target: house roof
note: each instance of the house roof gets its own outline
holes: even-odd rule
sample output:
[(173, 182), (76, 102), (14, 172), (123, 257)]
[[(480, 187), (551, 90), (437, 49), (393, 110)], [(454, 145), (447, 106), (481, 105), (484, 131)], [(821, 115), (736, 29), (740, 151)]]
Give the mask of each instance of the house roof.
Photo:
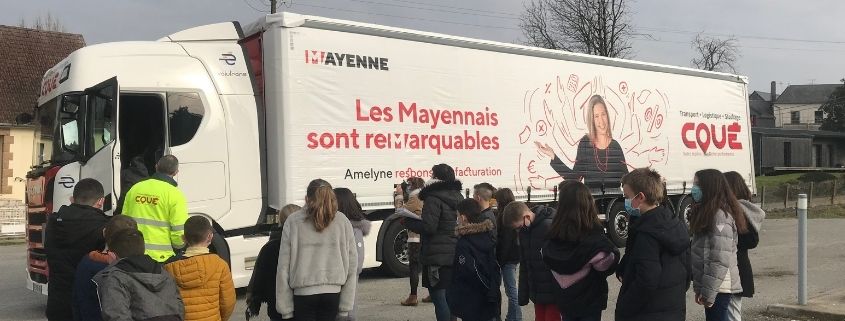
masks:
[(757, 127), (752, 127), (750, 131), (754, 134), (760, 134), (764, 136), (775, 137), (789, 137), (810, 138), (814, 137), (808, 131), (802, 130), (794, 130), (779, 128)]
[(85, 45), (82, 35), (0, 25), (0, 70), (4, 71), (0, 73), (0, 124), (13, 124), (17, 115), (24, 112), (32, 112), (38, 96), (42, 78), (45, 72), (70, 54)]
[(751, 129), (752, 133), (762, 134), (766, 136), (783, 137), (803, 137), (810, 138), (814, 137), (835, 138), (845, 138), (845, 132), (826, 131), (818, 130), (791, 129), (777, 128), (769, 128), (755, 127)]
[[(768, 102), (771, 102), (771, 94), (767, 92), (758, 91), (754, 91), (749, 97), (750, 100), (760, 100)], [(776, 93), (775, 95), (775, 99), (777, 99), (778, 95)]]
[(749, 100), (749, 107), (751, 115), (760, 116), (767, 116), (774, 117), (771, 109), (771, 103), (766, 101), (760, 100)]
[(826, 102), (831, 93), (838, 87), (843, 85), (839, 84), (819, 84), (815, 85), (789, 85), (776, 100), (776, 104), (820, 104)]

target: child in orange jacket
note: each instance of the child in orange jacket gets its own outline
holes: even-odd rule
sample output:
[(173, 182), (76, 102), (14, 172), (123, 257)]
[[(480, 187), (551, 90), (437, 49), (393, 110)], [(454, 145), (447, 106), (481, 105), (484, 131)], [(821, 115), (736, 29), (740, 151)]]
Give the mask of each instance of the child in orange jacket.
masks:
[(165, 265), (165, 269), (172, 274), (176, 281), (185, 306), (185, 321), (224, 321), (228, 320), (234, 309), (236, 298), (232, 277), (227, 263), (217, 255), (210, 253), (208, 248), (213, 237), (211, 224), (206, 218), (199, 216), (189, 217), (184, 226), (184, 234), (183, 239), (188, 246), (184, 254), (176, 258)]

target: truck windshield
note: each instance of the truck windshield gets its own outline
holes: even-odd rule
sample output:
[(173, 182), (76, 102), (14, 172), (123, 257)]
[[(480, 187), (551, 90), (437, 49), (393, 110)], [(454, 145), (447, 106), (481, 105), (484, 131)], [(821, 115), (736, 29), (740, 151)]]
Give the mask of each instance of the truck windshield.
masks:
[(37, 109), (38, 131), (35, 136), (39, 139), (36, 143), (38, 153), (37, 160), (41, 163), (51, 162), (56, 163), (65, 163), (74, 161), (81, 150), (80, 133), (81, 101), (83, 96), (72, 94), (58, 97), (42, 105)]

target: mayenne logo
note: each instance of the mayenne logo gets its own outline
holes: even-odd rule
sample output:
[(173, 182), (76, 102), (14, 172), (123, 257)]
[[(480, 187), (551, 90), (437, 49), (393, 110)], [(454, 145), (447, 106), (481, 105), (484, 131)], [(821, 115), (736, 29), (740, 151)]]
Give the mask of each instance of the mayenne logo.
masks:
[(388, 62), (388, 58), (339, 53), (313, 50), (305, 50), (305, 64), (327, 65), (343, 67), (380, 70), (385, 71), (389, 71)]
[(221, 54), (221, 58), (219, 58), (219, 60), (230, 66), (235, 65), (235, 64), (237, 60), (236, 56), (232, 54)]

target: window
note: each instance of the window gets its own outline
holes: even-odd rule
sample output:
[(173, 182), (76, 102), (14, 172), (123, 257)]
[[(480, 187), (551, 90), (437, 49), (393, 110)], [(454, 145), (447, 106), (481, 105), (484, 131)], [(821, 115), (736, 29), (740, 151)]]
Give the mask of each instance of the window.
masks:
[(814, 123), (819, 124), (823, 122), (824, 118), (824, 112), (822, 111), (815, 111), (814, 115), (815, 115)]
[(102, 97), (92, 95), (88, 98), (93, 100), (91, 105), (93, 108), (93, 131), (89, 134), (93, 136), (90, 141), (93, 147), (93, 152), (95, 153), (113, 141), (115, 129), (114, 130), (113, 105), (111, 101)]
[(204, 107), (198, 93), (167, 93), (168, 119), (169, 135), (170, 147), (182, 145), (190, 141), (196, 133), (201, 123), (204, 113)]
[(52, 154), (57, 151), (53, 149), (60, 146), (58, 141), (53, 141), (55, 135), (57, 134), (55, 126), (57, 122), (57, 109), (60, 103), (59, 101), (60, 97), (57, 97), (38, 107), (35, 118), (36, 120), (36, 132), (35, 139), (39, 141), (42, 146), (43, 144), (44, 152), (38, 155), (42, 157), (39, 162), (40, 165), (45, 161), (50, 160)]
[(62, 104), (59, 117), (60, 123), (60, 133), (62, 149), (75, 155), (80, 153), (81, 149), (80, 146), (79, 133), (80, 135), (78, 117), (80, 117), (80, 104), (82, 99), (80, 95), (65, 95), (62, 99)]
[(791, 161), (791, 142), (784, 142), (783, 145), (783, 154), (784, 158), (783, 162), (783, 166), (787, 167), (791, 167), (792, 166)]
[(61, 131), (62, 135), (62, 144), (64, 149), (74, 153), (78, 153), (80, 146), (78, 136), (79, 131), (76, 119), (68, 118), (63, 118), (62, 121)]
[(46, 146), (45, 143), (39, 143), (38, 146), (39, 146), (38, 157), (38, 164), (42, 164), (44, 163), (46, 159), (45, 150)]
[(790, 113), (791, 115), (791, 124), (799, 124), (800, 122), (800, 112), (796, 111), (794, 111)]
[(751, 126), (753, 127), (757, 126), (757, 116), (755, 115), (751, 115)]

